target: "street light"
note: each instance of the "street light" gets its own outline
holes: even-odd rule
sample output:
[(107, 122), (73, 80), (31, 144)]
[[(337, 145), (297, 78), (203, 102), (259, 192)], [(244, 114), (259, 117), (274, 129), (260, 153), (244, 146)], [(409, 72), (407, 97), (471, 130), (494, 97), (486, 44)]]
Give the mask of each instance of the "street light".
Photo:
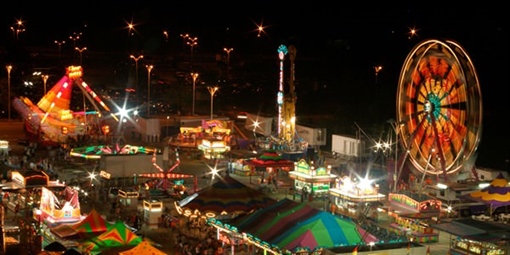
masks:
[(191, 59), (190, 61), (192, 65), (193, 63), (193, 59), (194, 47), (199, 43), (197, 42), (198, 38), (196, 37), (193, 38), (189, 37), (188, 38), (189, 41), (187, 43), (190, 47), (190, 52)]
[(23, 24), (23, 22), (20, 18), (20, 20), (16, 20), (16, 26), (18, 27), (11, 27), (9, 28), (13, 31), (14, 41), (15, 42), (19, 40), (19, 35), (20, 33), (25, 31), (25, 28)]
[(183, 50), (185, 49), (186, 43), (186, 39), (189, 38), (189, 34), (180, 34), (180, 35), (183, 39)]
[(222, 49), (227, 53), (227, 78), (229, 77), (230, 61), (230, 52), (233, 51), (233, 48), (226, 48)]
[(233, 48), (226, 48), (222, 49), (227, 53), (227, 67), (229, 67), (230, 59), (230, 52), (233, 51)]
[(62, 55), (62, 44), (66, 43), (66, 41), (55, 41), (55, 42), (58, 46), (58, 57), (59, 59)]
[(130, 58), (134, 59), (135, 63), (135, 84), (136, 94), (139, 95), (138, 88), (138, 60), (144, 58), (143, 54), (136, 57), (134, 55), (130, 55)]
[(375, 75), (376, 83), (378, 82), (378, 76), (379, 72), (384, 68), (380, 65), (376, 66), (374, 66)]
[(193, 80), (193, 90), (192, 95), (193, 93), (192, 104), (192, 116), (194, 116), (195, 112), (195, 91), (196, 79), (198, 78), (199, 74), (200, 73), (193, 72), (192, 71), (191, 76)]
[(214, 94), (218, 91), (219, 87), (215, 86), (215, 87), (208, 86), (207, 88), (209, 92), (211, 97), (210, 98), (210, 118), (212, 121), (213, 117), (213, 100)]
[(55, 41), (55, 44), (59, 45), (58, 46), (59, 60), (61, 57), (61, 48), (62, 44), (65, 44), (65, 41)]
[(6, 67), (8, 75), (8, 121), (11, 121), (11, 78), (10, 74), (12, 69), (12, 65), (7, 65)]
[(42, 81), (43, 79), (44, 89), (44, 95), (46, 95), (47, 91), (47, 86), (46, 86), (48, 78), (49, 78), (49, 75), (41, 75)]
[(394, 159), (394, 169), (393, 180), (394, 182), (393, 187), (393, 191), (396, 192), (397, 190), (397, 184), (399, 176), (398, 161), (398, 148), (399, 144), (398, 137), (403, 125), (405, 124), (403, 121), (397, 122), (393, 119), (390, 119), (386, 121), (391, 125), (395, 134), (395, 149), (394, 154), (395, 152)]
[(163, 34), (165, 37), (165, 41), (168, 42), (168, 39), (169, 35), (167, 31), (165, 30), (164, 29)]
[(76, 50), (79, 52), (80, 56), (80, 67), (82, 64), (82, 52), (88, 49), (86, 48), (88, 47), (81, 47), (83, 48), (75, 47), (75, 51)]
[(80, 35), (83, 33), (78, 33), (74, 32), (73, 35), (69, 36), (69, 39), (72, 40), (73, 40), (73, 47), (76, 47), (76, 40), (79, 40), (80, 39)]
[(146, 65), (146, 66), (148, 73), (148, 83), (147, 81), (148, 87), (147, 104), (147, 117), (151, 116), (150, 115), (150, 95), (151, 91), (150, 80), (151, 70), (153, 69), (153, 65)]

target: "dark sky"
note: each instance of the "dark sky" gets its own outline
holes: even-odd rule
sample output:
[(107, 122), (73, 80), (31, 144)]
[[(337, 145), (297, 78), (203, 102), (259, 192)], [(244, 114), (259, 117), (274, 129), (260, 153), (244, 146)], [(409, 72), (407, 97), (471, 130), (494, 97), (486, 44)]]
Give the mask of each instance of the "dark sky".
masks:
[[(402, 65), (409, 51), (421, 41), (427, 39), (448, 39), (456, 41), (467, 51), (478, 73), (484, 106), (484, 135), (479, 149), (485, 154), (498, 154), (498, 161), (510, 160), (508, 129), (502, 123), (507, 121), (509, 106), (510, 85), (506, 74), (510, 69), (509, 58), (508, 14), (503, 6), (481, 3), (474, 5), (437, 2), (419, 2), (411, 4), (364, 3), (334, 4), (330, 1), (205, 1), (104, 1), (100, 2), (84, 1), (80, 3), (38, 1), (34, 3), (26, 1), (7, 1), (0, 11), (0, 47), (4, 47), (13, 41), (14, 33), (9, 27), (15, 27), (16, 20), (23, 20), (25, 31), (19, 34), (24, 43), (36, 46), (56, 47), (54, 40), (67, 40), (75, 32), (82, 32), (82, 39), (77, 42), (90, 48), (118, 50), (130, 37), (135, 36), (146, 52), (153, 41), (161, 41), (164, 31), (168, 31), (170, 47), (179, 48), (183, 44), (180, 34), (188, 33), (199, 38), (196, 52), (222, 53), (223, 47), (233, 47), (232, 58), (240, 58), (254, 53), (277, 57), (276, 52), (280, 44), (295, 45), (297, 49), (297, 76), (311, 76), (334, 87), (339, 83), (362, 80), (367, 76), (372, 76), (374, 65), (382, 65), (378, 89), (384, 95), (391, 95), (384, 106), (394, 109), (394, 98)], [(135, 34), (130, 36), (127, 27), (128, 22), (135, 25)], [(359, 90), (345, 97), (364, 96)], [(258, 25), (264, 26), (264, 32), (258, 37)], [(411, 36), (410, 29), (416, 29), (416, 34)]]

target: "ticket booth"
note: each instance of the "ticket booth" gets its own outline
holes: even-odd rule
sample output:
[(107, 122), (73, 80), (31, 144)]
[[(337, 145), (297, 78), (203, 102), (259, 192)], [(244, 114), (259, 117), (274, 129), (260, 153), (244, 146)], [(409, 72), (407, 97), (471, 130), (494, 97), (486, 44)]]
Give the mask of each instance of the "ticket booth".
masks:
[(128, 210), (135, 210), (136, 212), (138, 205), (138, 201), (139, 193), (135, 190), (118, 190), (118, 192), (119, 202)]
[(143, 203), (143, 209), (144, 221), (150, 229), (151, 228), (158, 228), (159, 219), (161, 218), (163, 209), (163, 203), (159, 200), (144, 200)]

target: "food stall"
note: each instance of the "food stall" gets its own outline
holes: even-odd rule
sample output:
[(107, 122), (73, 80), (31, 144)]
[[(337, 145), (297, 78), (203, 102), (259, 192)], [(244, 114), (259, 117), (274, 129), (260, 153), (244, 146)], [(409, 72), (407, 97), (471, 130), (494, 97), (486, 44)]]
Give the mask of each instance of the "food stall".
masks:
[(198, 149), (202, 151), (205, 158), (208, 159), (220, 159), (224, 157), (223, 155), (224, 153), (229, 151), (230, 147), (226, 144), (225, 140), (219, 140), (211, 138), (205, 138), (201, 141), (203, 142), (199, 145), (198, 144)]
[(308, 164), (306, 160), (302, 159), (295, 163), (295, 167), (294, 171), (289, 171), (289, 177), (294, 180), (295, 193), (300, 194), (304, 198), (308, 197), (311, 201), (315, 197), (324, 197), (328, 195), (330, 187), (335, 181), (338, 175), (331, 174), (331, 166), (326, 167), (322, 166), (315, 168), (314, 163)]

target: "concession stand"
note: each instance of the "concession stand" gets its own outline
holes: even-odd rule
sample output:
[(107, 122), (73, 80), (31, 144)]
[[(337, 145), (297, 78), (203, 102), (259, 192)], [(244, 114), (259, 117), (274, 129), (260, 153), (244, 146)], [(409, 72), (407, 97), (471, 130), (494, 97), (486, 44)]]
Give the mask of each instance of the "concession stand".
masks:
[(295, 163), (295, 167), (294, 171), (289, 171), (289, 177), (294, 180), (294, 186), (296, 194), (301, 194), (302, 198), (309, 198), (309, 200), (313, 200), (314, 197), (324, 197), (328, 195), (331, 185), (336, 182), (337, 175), (331, 174), (331, 166), (326, 167), (322, 166), (315, 168), (314, 164), (308, 164), (306, 160), (302, 159)]

